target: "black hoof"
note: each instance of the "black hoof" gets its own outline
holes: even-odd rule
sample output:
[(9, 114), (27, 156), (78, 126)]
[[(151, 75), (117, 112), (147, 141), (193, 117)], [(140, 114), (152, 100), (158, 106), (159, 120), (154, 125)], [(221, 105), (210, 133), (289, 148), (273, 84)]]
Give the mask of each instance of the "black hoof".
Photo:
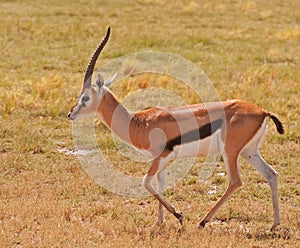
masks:
[(270, 228), (270, 232), (274, 232), (277, 231), (278, 227), (278, 225), (274, 225)]
[(203, 229), (205, 226), (206, 222), (204, 220), (200, 222), (198, 227), (199, 229)]
[(183, 223), (183, 214), (181, 213), (176, 213), (175, 211), (174, 215), (179, 221), (182, 226)]

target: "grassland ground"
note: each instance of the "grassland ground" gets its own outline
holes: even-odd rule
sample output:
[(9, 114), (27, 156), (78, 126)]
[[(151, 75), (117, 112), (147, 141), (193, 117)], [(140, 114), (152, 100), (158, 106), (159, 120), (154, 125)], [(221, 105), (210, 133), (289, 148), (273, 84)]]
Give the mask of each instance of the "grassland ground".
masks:
[[(300, 11), (300, 2), (295, 0), (279, 1), (169, 1), (165, 0), (147, 1), (84, 1), (57, 0), (41, 1), (26, 0), (22, 1), (0, 1), (0, 99), (0, 247), (295, 247), (300, 246), (300, 172), (299, 168), (300, 118)], [(73, 150), (72, 124), (66, 118), (70, 106), (74, 104), (80, 90), (84, 71), (90, 56), (108, 26), (112, 26), (112, 36), (99, 61), (98, 67), (115, 58), (132, 52), (153, 50), (177, 54), (193, 62), (205, 71), (223, 100), (237, 98), (251, 101), (279, 116), (285, 126), (286, 134), (280, 137), (271, 123), (262, 150), (263, 157), (279, 172), (279, 197), (282, 226), (274, 233), (267, 231), (272, 223), (272, 211), (270, 191), (266, 180), (244, 161), (240, 161), (243, 185), (216, 215), (211, 224), (200, 231), (196, 228), (199, 221), (226, 189), (227, 182), (222, 164), (205, 183), (200, 183), (198, 177), (201, 166), (197, 164), (178, 184), (166, 192), (166, 198), (185, 214), (184, 231), (178, 224), (173, 216), (166, 214), (166, 223), (161, 229), (153, 233), (150, 228), (156, 222), (157, 202), (152, 198), (129, 198), (118, 196), (100, 187), (87, 176), (76, 156), (60, 153), (59, 149)], [(145, 173), (148, 163), (137, 164), (119, 155), (108, 128), (98, 123), (99, 143), (106, 151), (113, 164), (124, 173)], [(132, 91), (154, 84), (171, 88), (168, 81), (147, 76), (130, 78), (124, 87), (111, 87), (121, 100)], [(174, 91), (188, 103), (194, 103), (198, 100), (185, 91), (175, 87)], [(212, 187), (216, 191), (210, 194)]]

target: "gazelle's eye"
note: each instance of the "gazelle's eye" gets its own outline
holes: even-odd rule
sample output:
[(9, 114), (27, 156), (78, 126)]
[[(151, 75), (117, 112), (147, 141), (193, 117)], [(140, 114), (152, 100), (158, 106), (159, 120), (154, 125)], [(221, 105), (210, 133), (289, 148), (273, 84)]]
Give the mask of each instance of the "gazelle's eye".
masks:
[(84, 96), (82, 99), (83, 102), (87, 102), (89, 99), (89, 97), (88, 96)]

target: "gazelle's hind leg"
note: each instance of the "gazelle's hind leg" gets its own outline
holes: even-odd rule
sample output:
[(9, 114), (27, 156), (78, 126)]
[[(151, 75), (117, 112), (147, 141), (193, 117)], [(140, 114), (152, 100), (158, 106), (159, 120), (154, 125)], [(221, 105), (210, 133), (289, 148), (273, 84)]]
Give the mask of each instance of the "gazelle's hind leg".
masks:
[(241, 156), (246, 160), (264, 176), (270, 186), (271, 190), (273, 209), (274, 221), (271, 230), (274, 230), (280, 223), (280, 219), (278, 199), (278, 174), (261, 156), (258, 150), (262, 142), (267, 125), (265, 119), (261, 127), (253, 138), (246, 146), (242, 151)]
[(273, 208), (274, 221), (271, 230), (274, 230), (280, 223), (279, 205), (278, 202), (278, 175), (276, 171), (267, 163), (265, 161), (261, 156), (258, 151), (259, 150), (252, 150), (252, 151), (248, 149), (249, 150), (244, 150), (241, 155), (245, 159), (265, 177), (269, 184), (270, 185), (272, 198)]
[(207, 222), (209, 222), (213, 216), (218, 210), (226, 201), (235, 191), (236, 189), (242, 185), (242, 182), (240, 178), (239, 170), (237, 160), (238, 154), (229, 154), (229, 156), (224, 153), (223, 157), (226, 167), (229, 178), (229, 184), (227, 189), (225, 193), (224, 194), (215, 205), (206, 215), (201, 221), (199, 225), (199, 228), (203, 228)]

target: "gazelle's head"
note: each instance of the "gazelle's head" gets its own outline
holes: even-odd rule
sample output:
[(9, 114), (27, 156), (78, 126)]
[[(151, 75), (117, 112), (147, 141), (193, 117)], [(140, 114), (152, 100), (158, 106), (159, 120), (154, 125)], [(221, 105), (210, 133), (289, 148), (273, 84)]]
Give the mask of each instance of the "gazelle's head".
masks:
[(98, 106), (103, 96), (108, 90), (109, 85), (112, 83), (116, 76), (116, 74), (110, 79), (105, 82), (100, 74), (97, 75), (96, 85), (92, 85), (91, 82), (92, 76), (97, 59), (108, 40), (110, 33), (110, 28), (108, 28), (106, 35), (95, 51), (90, 61), (86, 70), (84, 78), (83, 87), (79, 98), (76, 104), (73, 106), (68, 114), (68, 119), (73, 120), (78, 119), (82, 117), (93, 115), (96, 113)]

